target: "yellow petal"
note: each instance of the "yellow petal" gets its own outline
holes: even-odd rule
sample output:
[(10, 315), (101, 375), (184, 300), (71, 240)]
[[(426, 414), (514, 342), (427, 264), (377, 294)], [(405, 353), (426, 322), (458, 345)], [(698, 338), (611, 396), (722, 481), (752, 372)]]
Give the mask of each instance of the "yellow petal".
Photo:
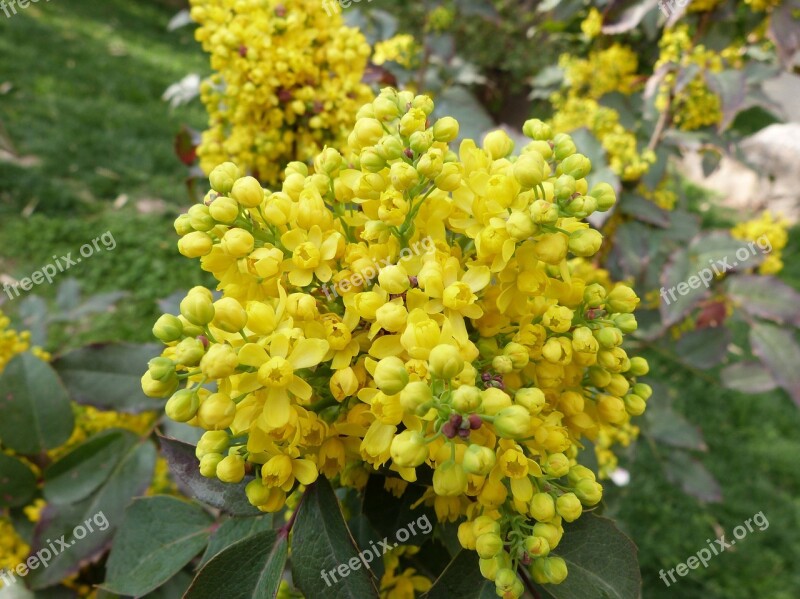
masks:
[(301, 399), (306, 400), (310, 399), (313, 392), (312, 387), (308, 383), (298, 376), (295, 376), (289, 386), (289, 390), (295, 395)]
[(478, 291), (486, 287), (489, 283), (491, 279), (491, 274), (489, 268), (486, 266), (476, 266), (478, 267), (469, 268), (463, 275), (461, 280), (469, 286), (472, 292)]
[(304, 485), (308, 485), (314, 482), (318, 477), (317, 467), (313, 461), (306, 459), (296, 459), (292, 461), (292, 473), (298, 481)]
[(322, 360), (329, 349), (329, 344), (327, 340), (319, 339), (303, 339), (298, 341), (287, 359), (292, 365), (296, 369), (306, 368), (318, 365)]
[(281, 236), (281, 241), (285, 248), (292, 251), (302, 243), (306, 241), (307, 237), (305, 231), (302, 229), (296, 228), (288, 231)]

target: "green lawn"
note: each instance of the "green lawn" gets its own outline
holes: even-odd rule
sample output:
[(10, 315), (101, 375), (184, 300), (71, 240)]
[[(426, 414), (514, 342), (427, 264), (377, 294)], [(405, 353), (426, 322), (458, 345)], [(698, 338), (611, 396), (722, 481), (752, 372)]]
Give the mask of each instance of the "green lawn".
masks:
[[(113, 252), (98, 254), (69, 270), (87, 293), (128, 290), (117, 311), (97, 316), (74, 336), (55, 335), (52, 346), (72, 346), (106, 339), (150, 340), (150, 326), (159, 313), (155, 301), (178, 289), (209, 282), (193, 262), (178, 255), (171, 223), (178, 210), (187, 203), (184, 168), (173, 155), (172, 139), (183, 122), (202, 128), (204, 116), (198, 103), (173, 111), (159, 98), (167, 86), (191, 72), (203, 72), (207, 64), (188, 27), (171, 33), (165, 27), (174, 11), (155, 2), (59, 0), (34, 5), (10, 19), (0, 18), (0, 118), (20, 156), (31, 157), (10, 162), (0, 154), (0, 272), (22, 277), (50, 262), (52, 255), (72, 251), (108, 230), (118, 243)], [(646, 443), (640, 443), (625, 466), (632, 470), (632, 485), (609, 493), (610, 506), (639, 546), (645, 598), (726, 599), (796, 599), (800, 585), (800, 546), (795, 533), (800, 523), (800, 478), (797, 474), (797, 458), (800, 454), (800, 412), (783, 392), (749, 396), (712, 387), (652, 355), (653, 369), (667, 369), (676, 392), (676, 408), (703, 430), (709, 450), (701, 459), (722, 485), (723, 503), (702, 505), (677, 490), (661, 476), (657, 458)], [(726, 532), (762, 510), (771, 527), (748, 536), (734, 550), (714, 557), (707, 569), (696, 570), (668, 589), (659, 578), (659, 570), (673, 568), (706, 545), (705, 539), (716, 536), (715, 526)], [(147, 198), (163, 199), (169, 208), (165, 215), (138, 215), (130, 205)], [(783, 278), (800, 289), (800, 264), (788, 258)], [(796, 228), (787, 256), (798, 255), (800, 236)], [(120, 211), (111, 205), (123, 193), (131, 199)], [(36, 290), (52, 301), (57, 289), (50, 285)], [(21, 299), (2, 306), (13, 314)], [(20, 217), (26, 206), (35, 216)]]

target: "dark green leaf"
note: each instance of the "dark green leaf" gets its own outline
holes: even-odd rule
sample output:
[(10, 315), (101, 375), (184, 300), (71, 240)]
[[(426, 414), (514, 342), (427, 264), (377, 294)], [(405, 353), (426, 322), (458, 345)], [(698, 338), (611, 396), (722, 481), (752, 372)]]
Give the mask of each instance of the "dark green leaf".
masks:
[(639, 599), (641, 592), (641, 577), (637, 560), (637, 548), (627, 536), (618, 530), (613, 521), (587, 512), (573, 524), (566, 524), (563, 539), (553, 553), (563, 558), (567, 564), (568, 575), (565, 581), (557, 585), (547, 585), (543, 590), (543, 597), (551, 597), (557, 599)]
[(126, 430), (110, 429), (99, 433), (87, 441), (75, 448), (44, 471), (44, 496), (47, 501), (53, 503), (71, 503), (84, 499), (105, 481), (122, 458), (136, 443), (138, 436)]
[(54, 362), (54, 366), (61, 376), (73, 399), (79, 403), (122, 412), (135, 413), (151, 410), (162, 410), (163, 402), (145, 396), (141, 388), (141, 377), (147, 369), (147, 362), (161, 353), (161, 347), (156, 344), (144, 344), (140, 345), (120, 343), (121, 344), (101, 344), (84, 347), (61, 356)]
[(421, 524), (429, 532), (425, 533), (417, 525), (407, 543), (419, 546), (432, 534), (432, 522), (436, 521), (435, 513), (432, 507), (420, 505), (413, 510), (411, 506), (419, 501), (420, 497), (424, 494), (426, 488), (409, 485), (399, 499), (383, 487), (387, 477), (379, 475), (371, 475), (368, 481), (363, 500), (363, 512), (379, 535), (394, 538), (398, 530), (408, 528), (409, 523)]
[(442, 91), (437, 99), (435, 115), (437, 118), (446, 115), (456, 118), (460, 124), (459, 139), (471, 138), (477, 141), (481, 140), (484, 134), (495, 127), (495, 123), (483, 106), (471, 93), (468, 89), (462, 86), (451, 86)]
[(759, 357), (781, 387), (788, 392), (796, 404), (800, 405), (800, 352), (800, 347), (795, 340), (794, 331), (790, 329), (781, 328), (775, 325), (763, 323), (755, 323), (750, 330), (750, 341), (753, 353)]
[(727, 354), (732, 335), (729, 328), (722, 326), (687, 331), (675, 344), (675, 353), (679, 360), (692, 367), (703, 369), (709, 369), (721, 363)]
[(68, 440), (74, 428), (74, 419), (68, 395), (56, 373), (50, 365), (28, 352), (16, 356), (8, 363), (0, 376), (0, 438), (6, 447), (24, 455), (34, 455), (59, 446)]
[[(133, 497), (142, 494), (151, 482), (155, 466), (156, 450), (153, 442), (145, 441), (130, 449), (98, 490), (89, 497), (77, 503), (66, 505), (48, 504), (43, 511), (35, 532), (31, 550), (32, 554), (48, 547), (48, 540), (63, 538), (70, 548), (56, 554), (46, 568), (33, 571), (27, 576), (31, 588), (40, 589), (55, 584), (78, 571), (84, 565), (99, 558), (107, 549), (116, 530), (123, 518), (125, 508)], [(86, 533), (85, 538), (77, 538), (75, 532), (81, 526)], [(93, 531), (88, 532), (89, 525)]]
[(195, 446), (168, 437), (160, 436), (161, 449), (168, 462), (170, 470), (179, 485), (183, 487), (186, 494), (206, 504), (219, 509), (228, 514), (236, 516), (254, 516), (263, 515), (260, 511), (249, 503), (244, 490), (246, 485), (253, 477), (249, 476), (242, 482), (238, 484), (223, 483), (217, 479), (204, 478), (199, 471), (199, 461), (195, 455)]
[(367, 551), (372, 556), (370, 549), (364, 549), (362, 562), (351, 534), (346, 525), (337, 499), (328, 480), (321, 476), (315, 483), (307, 488), (293, 528), (292, 557), (292, 570), (294, 583), (307, 596), (316, 599), (366, 599), (379, 597), (373, 576), (364, 569), (364, 564), (382, 558), (378, 555), (367, 561)]
[(683, 415), (673, 409), (671, 397), (667, 387), (653, 381), (649, 381), (653, 389), (653, 394), (648, 402), (645, 418), (648, 424), (648, 431), (651, 437), (657, 441), (672, 446), (687, 449), (706, 451), (707, 448), (700, 429), (686, 420)]
[(185, 594), (192, 582), (193, 576), (185, 571), (179, 571), (176, 575), (152, 592), (147, 594), (143, 599), (175, 599), (181, 597)]
[(179, 571), (207, 545), (213, 520), (201, 507), (170, 496), (156, 496), (134, 500), (127, 509), (106, 565), (106, 577), (103, 587), (112, 592), (138, 597), (152, 591), (163, 584)]
[[(236, 599), (265, 599), (276, 596), (285, 566), (288, 553), (288, 545), (286, 535), (280, 531), (271, 530), (258, 533), (230, 546), (210, 560), (200, 571), (185, 594), (183, 599), (206, 599), (213, 598)], [(293, 543), (293, 558), (296, 558), (297, 543)], [(306, 596), (321, 597), (320, 593)]]
[(272, 529), (273, 525), (273, 519), (272, 515), (264, 515), (264, 516), (249, 518), (231, 518), (224, 521), (212, 535), (207, 548), (198, 567), (202, 567), (216, 555), (231, 545), (237, 542), (261, 532)]
[(722, 493), (720, 485), (713, 476), (700, 461), (683, 451), (674, 451), (669, 453), (663, 465), (666, 477), (674, 484), (678, 484), (685, 493), (703, 502), (722, 502)]
[(687, 249), (679, 249), (674, 254), (662, 272), (662, 284), (660, 310), (664, 326), (671, 326), (681, 321), (703, 298), (707, 294), (707, 290), (702, 287), (694, 289), (690, 288), (687, 281), (690, 277), (695, 276), (697, 271), (692, 268)]
[(26, 505), (33, 497), (37, 488), (37, 478), (33, 471), (23, 462), (13, 457), (0, 452), (0, 507), (15, 507)]
[(486, 587), (490, 586), (493, 593), (495, 585), (482, 576), (478, 564), (478, 556), (476, 552), (468, 550), (462, 550), (457, 554), (431, 588), (422, 598), (427, 599), (449, 599), (457, 597), (461, 599), (477, 599), (481, 597)]
[(739, 362), (723, 369), (720, 375), (720, 379), (725, 387), (747, 393), (761, 393), (770, 391), (776, 388), (778, 385), (774, 378), (764, 365), (758, 362)]
[(634, 217), (644, 222), (664, 228), (668, 227), (670, 223), (668, 211), (661, 208), (653, 202), (644, 198), (640, 195), (631, 193), (632, 194), (626, 194), (620, 204), (620, 208), (623, 213)]
[(764, 276), (739, 276), (728, 279), (728, 291), (729, 295), (739, 307), (751, 315), (771, 320), (778, 323), (800, 326), (800, 294), (777, 278)]

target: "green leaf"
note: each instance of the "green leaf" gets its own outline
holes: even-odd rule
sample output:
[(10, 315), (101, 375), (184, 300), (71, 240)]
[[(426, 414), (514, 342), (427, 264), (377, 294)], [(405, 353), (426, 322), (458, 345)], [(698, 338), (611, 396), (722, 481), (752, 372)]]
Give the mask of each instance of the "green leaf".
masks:
[(739, 362), (731, 365), (722, 370), (720, 378), (724, 386), (741, 392), (753, 394), (767, 392), (775, 389), (778, 385), (771, 373), (763, 364), (753, 361)]
[(171, 473), (187, 495), (231, 515), (238, 516), (258, 516), (263, 514), (259, 510), (250, 504), (246, 497), (245, 490), (245, 485), (254, 478), (248, 475), (240, 484), (232, 484), (224, 483), (216, 479), (204, 478), (199, 471), (199, 462), (195, 454), (195, 446), (167, 437), (159, 436), (162, 452), (167, 460)]
[(150, 410), (157, 411), (162, 409), (163, 402), (145, 396), (141, 388), (141, 377), (147, 369), (147, 361), (161, 353), (161, 347), (156, 344), (144, 344), (140, 345), (120, 343), (121, 344), (98, 344), (78, 349), (58, 358), (54, 364), (71, 395), (76, 402), (104, 409), (132, 413), (138, 413)]
[(588, 513), (571, 524), (566, 524), (563, 539), (553, 553), (563, 558), (567, 564), (568, 575), (565, 581), (557, 585), (548, 585), (542, 589), (542, 596), (560, 599), (639, 599), (641, 592), (641, 576), (637, 560), (637, 549), (633, 542), (619, 530), (611, 520)]
[(443, 90), (437, 99), (434, 116), (438, 118), (447, 115), (455, 118), (460, 122), (459, 140), (469, 138), (479, 141), (489, 131), (496, 127), (494, 121), (482, 105), (466, 87), (456, 85), (448, 87)]
[(707, 446), (699, 428), (687, 421), (682, 414), (674, 410), (671, 397), (667, 387), (654, 381), (649, 381), (653, 389), (653, 395), (648, 402), (645, 418), (648, 424), (648, 431), (651, 437), (657, 441), (675, 447), (703, 451), (707, 451)]
[[(105, 482), (89, 497), (79, 502), (67, 505), (47, 504), (35, 531), (31, 549), (32, 554), (48, 547), (48, 541), (63, 538), (69, 546), (68, 550), (60, 550), (45, 569), (38, 569), (27, 575), (30, 588), (39, 589), (55, 584), (78, 571), (84, 565), (99, 558), (107, 549), (116, 530), (123, 518), (125, 508), (133, 497), (142, 494), (152, 481), (157, 451), (152, 441), (144, 441), (131, 448), (115, 467)], [(74, 532), (82, 526), (87, 535), (79, 539)], [(89, 525), (93, 531), (88, 532)]]
[(32, 499), (37, 489), (37, 478), (35, 474), (25, 463), (14, 457), (0, 453), (0, 507), (17, 507), (25, 505)]
[(683, 451), (674, 451), (669, 453), (666, 460), (663, 464), (665, 475), (673, 484), (678, 484), (685, 493), (703, 502), (722, 502), (722, 492), (719, 483), (700, 461)]
[(56, 373), (50, 365), (30, 353), (24, 353), (16, 356), (8, 363), (0, 376), (0, 412), (4, 415), (0, 419), (0, 437), (4, 446), (24, 455), (35, 455), (60, 446), (68, 440), (74, 428), (74, 418), (68, 395)]
[(742, 310), (754, 316), (771, 320), (780, 324), (789, 324), (800, 327), (800, 294), (777, 278), (766, 276), (739, 276), (729, 278), (727, 289), (730, 296)]
[(214, 519), (199, 506), (170, 496), (156, 496), (134, 500), (127, 509), (106, 565), (106, 577), (103, 587), (110, 591), (125, 595), (140, 596), (152, 591), (167, 581), (180, 570), (207, 545)]
[(660, 207), (654, 202), (646, 199), (639, 195), (634, 193), (626, 193), (620, 203), (620, 208), (623, 213), (634, 217), (639, 220), (660, 227), (665, 228), (669, 226), (669, 215), (667, 211)]
[(800, 347), (795, 340), (794, 331), (790, 329), (781, 328), (775, 325), (763, 323), (754, 323), (750, 331), (750, 341), (753, 353), (761, 360), (781, 387), (788, 392), (796, 404), (800, 406), (800, 352)]
[(431, 588), (422, 598), (427, 599), (450, 599), (456, 597), (460, 599), (479, 599), (483, 594), (487, 587), (491, 588), (492, 594), (496, 596), (494, 592), (495, 585), (484, 578), (481, 573), (478, 564), (478, 556), (476, 552), (468, 550), (462, 550), (454, 558), (435, 582)]
[(709, 369), (721, 363), (726, 356), (732, 336), (730, 330), (723, 326), (719, 326), (687, 331), (675, 344), (675, 354), (680, 361), (692, 367), (703, 369)]
[[(359, 599), (378, 598), (378, 592), (372, 575), (365, 570), (352, 536), (345, 522), (337, 499), (328, 480), (321, 476), (314, 484), (308, 487), (301, 502), (293, 529), (292, 556), (292, 570), (294, 583), (307, 596), (316, 599)], [(364, 553), (365, 562), (381, 558), (377, 556), (370, 560), (366, 560), (366, 549)], [(321, 575), (324, 570), (327, 580)]]
[[(717, 272), (724, 272), (728, 270), (741, 270), (757, 266), (763, 259), (763, 254), (748, 246), (748, 242), (731, 237), (728, 232), (719, 231), (702, 234), (694, 239), (690, 246), (690, 256), (693, 270), (692, 274), (696, 274), (701, 270), (716, 267)], [(746, 256), (740, 259), (737, 253), (745, 252)]]
[[(185, 594), (183, 599), (204, 599), (215, 598), (236, 599), (264, 599), (276, 596), (285, 566), (288, 553), (287, 535), (281, 531), (270, 530), (261, 532), (233, 544), (210, 560), (200, 571)], [(293, 543), (293, 557), (296, 557), (297, 544)], [(318, 593), (307, 596), (322, 597)]]
[(662, 287), (661, 302), (659, 307), (664, 327), (671, 326), (679, 322), (707, 295), (707, 291), (702, 286), (696, 289), (691, 289), (686, 281), (697, 273), (691, 266), (688, 250), (682, 248), (676, 251), (662, 272)]
[(185, 594), (192, 582), (193, 576), (185, 571), (179, 571), (176, 575), (153, 591), (147, 594), (143, 599), (175, 599), (181, 597)]
[(231, 518), (224, 521), (212, 535), (209, 543), (200, 563), (199, 567), (203, 566), (207, 563), (215, 556), (231, 545), (237, 542), (261, 532), (272, 529), (273, 525), (273, 519), (272, 515), (265, 515), (260, 517), (246, 518)]
[[(436, 521), (435, 512), (432, 507), (428, 507), (421, 505), (414, 509), (410, 507), (418, 501), (425, 491), (424, 487), (407, 486), (402, 496), (398, 499), (384, 488), (386, 477), (373, 474), (369, 479), (364, 494), (362, 511), (379, 535), (394, 538), (398, 530), (407, 529), (409, 523), (415, 523), (414, 530), (407, 542), (410, 544), (419, 546), (432, 535), (432, 523)], [(419, 519), (429, 532), (425, 533), (416, 524)]]
[(75, 448), (44, 471), (44, 498), (51, 503), (71, 503), (84, 499), (105, 481), (122, 458), (140, 438), (129, 430), (111, 429), (99, 433)]

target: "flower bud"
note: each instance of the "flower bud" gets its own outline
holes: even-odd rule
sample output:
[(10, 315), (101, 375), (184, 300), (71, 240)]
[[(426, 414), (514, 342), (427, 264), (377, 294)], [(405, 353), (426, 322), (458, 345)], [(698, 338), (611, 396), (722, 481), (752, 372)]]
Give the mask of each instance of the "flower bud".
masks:
[(409, 139), (409, 146), (415, 155), (420, 155), (426, 152), (433, 145), (433, 133), (429, 130), (424, 131), (416, 131), (412, 133)]
[(188, 258), (196, 258), (204, 256), (210, 253), (213, 247), (213, 240), (207, 233), (199, 231), (193, 231), (182, 237), (178, 242), (178, 249), (181, 254)]
[(238, 301), (231, 297), (225, 297), (213, 303), (215, 311), (213, 322), (214, 326), (224, 331), (231, 333), (235, 333), (241, 331), (247, 323), (247, 313)]
[(223, 459), (223, 455), (219, 453), (209, 453), (200, 458), (200, 462), (199, 471), (202, 476), (208, 478), (216, 478), (216, 469), (218, 465)]
[(487, 476), (496, 463), (496, 453), (490, 448), (475, 444), (470, 444), (464, 454), (462, 464), (464, 471), (470, 474), (480, 476)]
[(563, 529), (556, 526), (551, 523), (537, 522), (533, 527), (532, 531), (534, 536), (545, 538), (549, 546), (550, 550), (556, 549), (563, 535)]
[(434, 109), (434, 104), (432, 98), (427, 95), (421, 94), (415, 96), (412, 102), (412, 107), (421, 110), (425, 115), (430, 116)]
[(462, 413), (470, 413), (476, 411), (481, 404), (482, 398), (481, 391), (476, 387), (472, 385), (464, 385), (454, 390), (452, 396), (452, 405), (455, 410)]
[(362, 169), (372, 173), (377, 173), (384, 169), (387, 165), (386, 160), (372, 147), (368, 147), (361, 150), (359, 157), (359, 162)]
[(582, 512), (582, 505), (576, 495), (572, 492), (561, 495), (556, 501), (556, 510), (558, 515), (562, 517), (565, 522), (572, 522), (578, 519)]
[(174, 362), (168, 358), (162, 357), (152, 358), (148, 363), (148, 372), (152, 379), (163, 382), (176, 375), (176, 371)]
[(231, 197), (242, 206), (246, 208), (253, 208), (259, 206), (264, 201), (265, 195), (264, 190), (258, 180), (250, 176), (246, 176), (235, 181), (230, 192)]
[(538, 536), (531, 536), (526, 538), (524, 544), (526, 552), (532, 557), (544, 557), (548, 555), (550, 551), (550, 547), (548, 541), (544, 537)]
[(568, 246), (569, 250), (573, 255), (581, 257), (590, 257), (597, 253), (601, 246), (603, 241), (603, 235), (598, 231), (590, 227), (585, 229), (579, 229), (572, 232), (569, 238)]
[(596, 477), (593, 471), (583, 465), (577, 464), (569, 468), (568, 478), (569, 484), (572, 485), (583, 479), (587, 479), (595, 481)]
[(490, 156), (494, 160), (498, 160), (507, 156), (514, 150), (514, 141), (502, 130), (495, 130), (486, 135), (483, 142), (483, 148)]
[[(549, 161), (553, 155), (553, 151), (549, 141), (539, 140), (535, 140), (528, 143), (523, 149), (523, 153), (531, 152), (535, 152), (541, 155), (545, 161)], [(549, 173), (549, 164), (547, 167)]]
[(434, 469), (433, 478), (433, 482), (434, 492), (438, 495), (448, 497), (454, 497), (462, 494), (466, 491), (467, 485), (467, 475), (462, 466), (452, 460), (448, 460)]
[(512, 372), (514, 370), (513, 363), (512, 359), (508, 356), (504, 355), (498, 355), (493, 358), (492, 363), (492, 369), (496, 372), (500, 374), (504, 374)]
[(197, 415), (201, 425), (208, 430), (219, 430), (226, 429), (232, 424), (236, 414), (236, 405), (228, 394), (220, 393), (214, 393), (201, 402)]
[(203, 357), (200, 362), (200, 368), (204, 375), (210, 379), (223, 379), (234, 374), (238, 365), (238, 358), (236, 352), (230, 345), (224, 344), (212, 344)]
[(632, 314), (616, 314), (612, 316), (612, 320), (616, 326), (625, 334), (629, 334), (637, 330), (638, 324), (634, 315)]
[(209, 213), (216, 221), (226, 225), (230, 225), (234, 223), (239, 214), (239, 204), (232, 198), (223, 196), (215, 199), (209, 207)]
[(611, 349), (622, 344), (623, 338), (621, 331), (615, 327), (605, 327), (595, 331), (594, 335), (601, 347), (605, 349)]
[(400, 393), (400, 402), (405, 411), (412, 413), (416, 413), (417, 409), (428, 402), (432, 400), (432, 393), (428, 384), (423, 381), (412, 381), (407, 384)]
[(632, 313), (638, 304), (639, 299), (633, 289), (623, 284), (617, 284), (608, 295), (606, 304), (609, 311), (617, 313)]
[(548, 476), (555, 478), (561, 478), (569, 472), (570, 464), (569, 459), (562, 453), (553, 453), (548, 456), (544, 465), (544, 469)]
[(340, 402), (356, 393), (359, 387), (359, 381), (352, 367), (348, 367), (334, 372), (329, 382), (329, 387), (334, 398)]
[(581, 479), (575, 485), (574, 492), (583, 505), (590, 506), (596, 505), (602, 499), (602, 486), (598, 483), (590, 479)]
[(457, 535), (460, 544), (464, 549), (475, 550), (476, 538), (473, 529), (473, 522), (465, 521), (458, 526)]
[(571, 137), (567, 134), (559, 133), (553, 138), (554, 146), (554, 155), (557, 161), (563, 161), (568, 157), (576, 153), (577, 149)]
[(401, 392), (408, 383), (409, 379), (408, 374), (403, 361), (399, 358), (394, 356), (390, 356), (379, 361), (376, 366), (373, 377), (379, 389), (388, 395), (394, 395)]
[(520, 439), (530, 434), (530, 425), (531, 423), (530, 414), (526, 408), (520, 405), (513, 405), (499, 411), (495, 416), (493, 424), (498, 435), (503, 438), (516, 439)]
[(390, 172), (390, 176), (392, 184), (398, 191), (405, 191), (409, 189), (418, 182), (420, 178), (415, 168), (406, 162), (396, 162), (391, 165)]
[(236, 164), (230, 162), (226, 162), (213, 169), (209, 176), (209, 180), (212, 188), (222, 195), (227, 195), (231, 190), (235, 181), (238, 179), (240, 171)]
[(534, 140), (539, 140), (546, 141), (552, 139), (553, 135), (552, 128), (541, 120), (537, 119), (530, 119), (525, 122), (523, 126), (523, 134), (528, 137)]
[(175, 347), (174, 357), (176, 362), (185, 366), (197, 366), (205, 353), (205, 347), (199, 339), (195, 338), (187, 338), (179, 342)]
[(552, 520), (555, 516), (555, 502), (552, 496), (548, 493), (540, 493), (533, 494), (530, 504), (529, 511), (532, 517), (541, 522), (546, 522)]
[(601, 395), (597, 401), (597, 412), (600, 417), (607, 422), (614, 424), (622, 423), (626, 417), (626, 412), (624, 402), (618, 397), (610, 395)]
[(230, 442), (230, 436), (224, 431), (206, 431), (201, 437), (196, 448), (195, 454), (198, 459), (202, 459), (203, 456), (211, 453), (222, 454), (228, 450)]
[(393, 438), (390, 448), (390, 454), (395, 464), (402, 468), (414, 468), (424, 463), (428, 456), (428, 449), (423, 436), (419, 431), (405, 430)]
[(479, 536), (476, 540), (476, 550), (479, 556), (483, 559), (489, 559), (494, 557), (500, 553), (503, 549), (503, 542), (501, 537), (495, 533), (487, 533)]
[(408, 275), (402, 267), (397, 265), (389, 265), (380, 270), (378, 277), (378, 282), (383, 290), (390, 294), (400, 294), (408, 290), (410, 286)]
[(601, 182), (593, 187), (590, 195), (596, 199), (597, 203), (597, 211), (604, 212), (613, 207), (616, 202), (616, 194), (613, 188), (609, 183)]
[(545, 200), (537, 200), (530, 206), (530, 214), (535, 224), (553, 224), (559, 219), (559, 212), (557, 206)]
[(566, 258), (568, 247), (568, 237), (562, 233), (559, 232), (555, 233), (547, 233), (540, 236), (535, 242), (533, 248), (536, 257), (547, 264), (558, 265)]
[(502, 568), (497, 571), (495, 578), (495, 583), (498, 594), (510, 591), (515, 585), (517, 581), (517, 577), (514, 571), (508, 568)]
[(515, 403), (524, 407), (530, 414), (535, 415), (541, 412), (546, 402), (545, 394), (539, 389), (535, 387), (519, 388), (514, 397)]
[(387, 161), (397, 160), (404, 154), (405, 147), (402, 141), (398, 137), (386, 135), (376, 147), (379, 154)]
[(431, 350), (428, 358), (429, 368), (430, 372), (442, 379), (449, 380), (457, 376), (464, 369), (464, 360), (455, 346), (449, 345), (438, 345)]
[(220, 246), (226, 253), (232, 257), (237, 258), (248, 256), (253, 250), (255, 246), (255, 241), (253, 235), (249, 232), (240, 228), (232, 228), (227, 231), (222, 238)]
[(188, 213), (189, 222), (193, 230), (200, 232), (206, 232), (212, 230), (217, 224), (211, 216), (208, 207), (202, 204), (196, 204), (189, 208)]
[(644, 399), (635, 394), (628, 394), (623, 399), (626, 411), (632, 416), (639, 416), (643, 414), (646, 408), (646, 404)]
[(146, 372), (141, 379), (141, 384), (143, 391), (147, 397), (156, 398), (163, 398), (169, 396), (177, 389), (179, 382), (176, 374), (162, 381), (156, 380), (151, 377), (149, 372)]
[(180, 312), (189, 322), (198, 326), (204, 326), (211, 322), (214, 317), (214, 307), (212, 301), (206, 295), (199, 293), (190, 293), (180, 302)]
[(449, 192), (457, 190), (460, 186), (462, 181), (462, 166), (458, 163), (450, 162), (444, 164), (440, 173), (435, 179), (434, 183), (438, 189)]
[(270, 499), (271, 488), (265, 486), (261, 479), (256, 478), (248, 483), (245, 487), (245, 493), (252, 506), (261, 506), (267, 504)]
[(521, 155), (513, 165), (513, 175), (520, 184), (523, 189), (531, 189), (541, 183), (545, 177), (545, 162), (542, 156), (536, 152), (529, 152)]
[(199, 398), (196, 391), (188, 389), (181, 389), (173, 394), (167, 402), (165, 408), (167, 416), (172, 420), (178, 422), (186, 422), (192, 419), (196, 414), (199, 407)]
[(652, 388), (648, 385), (643, 383), (638, 383), (633, 386), (633, 392), (640, 397), (646, 401), (651, 397), (653, 392)]
[(541, 584), (559, 584), (565, 580), (568, 573), (565, 561), (559, 557), (546, 557), (542, 559), (534, 561), (532, 569), (532, 574), (535, 581)]
[(527, 213), (520, 211), (513, 211), (506, 222), (506, 229), (510, 236), (516, 241), (524, 240), (533, 235), (536, 229), (531, 216)]
[(433, 180), (442, 172), (443, 166), (443, 156), (442, 151), (434, 148), (425, 152), (420, 158), (417, 164), (417, 171), (426, 178)]
[(174, 228), (177, 234), (182, 237), (193, 231), (191, 224), (189, 214), (180, 214), (174, 222)]
[(243, 480), (245, 473), (245, 462), (242, 456), (235, 454), (224, 457), (218, 464), (216, 470), (216, 474), (220, 481), (228, 483), (238, 483)]
[(459, 133), (459, 122), (454, 118), (449, 116), (445, 116), (436, 121), (433, 126), (433, 134), (435, 141), (447, 143), (456, 139)]
[(589, 308), (596, 308), (604, 305), (606, 296), (606, 290), (602, 285), (595, 283), (588, 286), (584, 289), (584, 301)]
[(572, 154), (563, 160), (559, 166), (559, 172), (570, 176), (577, 180), (585, 178), (591, 170), (591, 161), (585, 156), (581, 154)]
[(183, 326), (179, 318), (170, 314), (164, 314), (158, 318), (152, 330), (154, 336), (165, 343), (173, 342), (181, 338), (183, 331)]
[(649, 371), (649, 367), (648, 363), (646, 359), (642, 357), (637, 356), (630, 359), (631, 363), (629, 374), (636, 376), (645, 376)]
[(335, 149), (327, 146), (317, 157), (314, 162), (316, 173), (325, 173), (332, 177), (340, 169), (343, 163), (343, 156)]
[(424, 131), (426, 127), (427, 117), (426, 113), (422, 110), (417, 108), (411, 108), (408, 112), (401, 117), (398, 129), (401, 135), (405, 137), (410, 137), (415, 131)]

